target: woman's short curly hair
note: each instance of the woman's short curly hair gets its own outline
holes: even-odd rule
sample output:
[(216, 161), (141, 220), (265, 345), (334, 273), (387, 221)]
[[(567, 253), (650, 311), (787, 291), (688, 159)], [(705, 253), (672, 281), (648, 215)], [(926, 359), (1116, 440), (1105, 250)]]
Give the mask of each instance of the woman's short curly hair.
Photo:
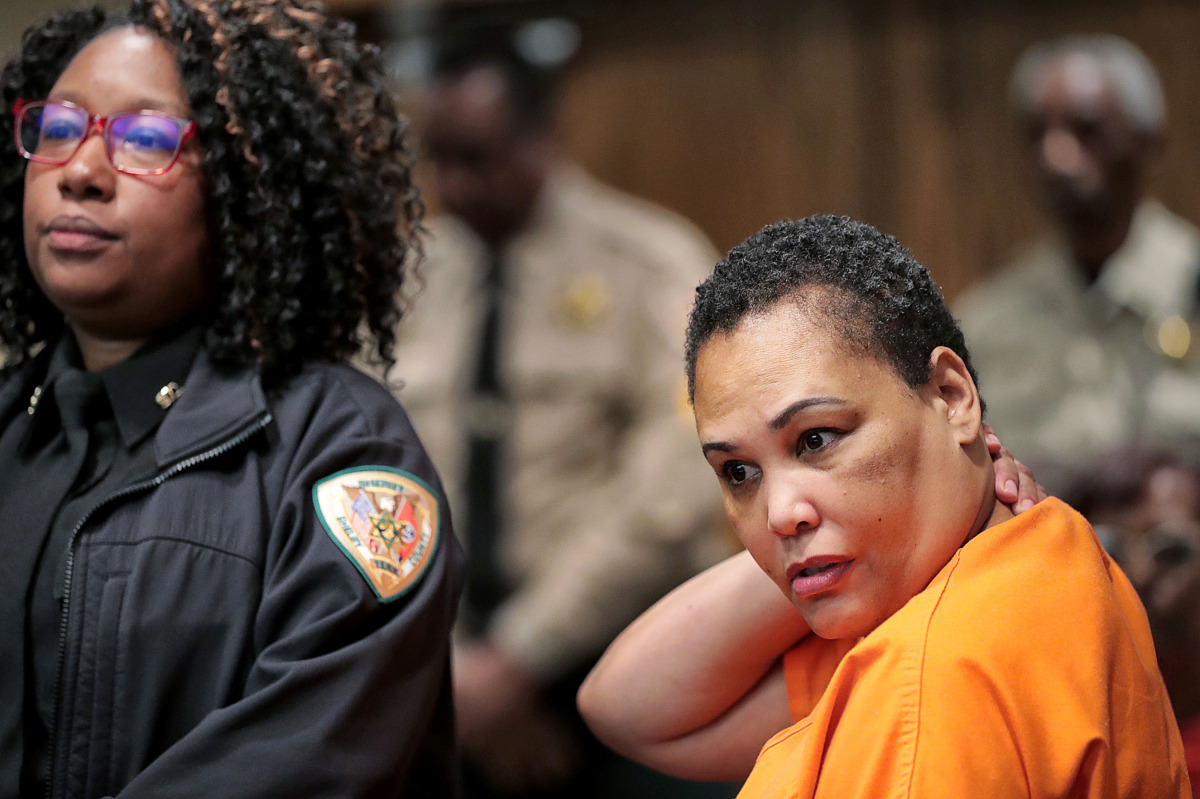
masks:
[[(930, 274), (899, 241), (867, 224), (843, 217), (819, 215), (767, 226), (728, 253), (707, 280), (698, 287), (686, 337), (686, 362), (689, 396), (694, 398), (696, 365), (700, 349), (714, 334), (731, 332), (747, 315), (763, 312), (785, 298), (795, 298), (815, 310), (838, 331), (842, 344), (849, 352), (874, 357), (890, 364), (909, 387), (924, 386), (930, 379), (930, 355), (937, 346), (946, 346), (960, 356), (978, 385), (963, 335)], [(804, 292), (812, 286), (827, 289), (816, 296)]]
[[(269, 382), (283, 381), (312, 360), (346, 360), (371, 341), (374, 359), (391, 366), (401, 287), (420, 251), (416, 243), (424, 208), (411, 178), (413, 156), (406, 139), (406, 125), (388, 89), (376, 48), (355, 41), (352, 25), (329, 18), (318, 4), (297, 0), (135, 0), (127, 12), (113, 15), (97, 7), (63, 13), (25, 32), (21, 51), (0, 73), (0, 131), (12, 131), (14, 101), (44, 98), (72, 58), (98, 34), (118, 26), (133, 25), (159, 35), (172, 48), (203, 149), (216, 297), (204, 344), (212, 362), (227, 369), (259, 364)], [(63, 329), (63, 317), (43, 296), (32, 276), (23, 246), (22, 219), (25, 161), (17, 154), (12, 135), (0, 135), (0, 340), (11, 362), (23, 360)]]

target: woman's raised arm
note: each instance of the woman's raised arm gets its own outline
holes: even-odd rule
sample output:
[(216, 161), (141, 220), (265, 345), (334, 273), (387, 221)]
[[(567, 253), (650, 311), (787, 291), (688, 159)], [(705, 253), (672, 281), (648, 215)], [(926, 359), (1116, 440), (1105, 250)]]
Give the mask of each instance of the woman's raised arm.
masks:
[(747, 776), (763, 743), (790, 723), (781, 656), (810, 632), (804, 618), (744, 551), (694, 577), (655, 604), (616, 639), (584, 683), (579, 694), (579, 709), (596, 735), (611, 748), (650, 767), (680, 777), (701, 780), (742, 780)]

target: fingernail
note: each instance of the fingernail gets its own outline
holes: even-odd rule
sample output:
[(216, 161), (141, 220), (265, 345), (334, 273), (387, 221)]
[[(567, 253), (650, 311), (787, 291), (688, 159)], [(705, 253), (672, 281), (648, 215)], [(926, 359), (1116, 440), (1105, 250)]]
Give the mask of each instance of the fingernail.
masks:
[(1017, 513), (1023, 512), (1032, 508), (1035, 504), (1030, 500), (1023, 500), (1017, 504)]
[(1005, 482), (1004, 487), (1005, 491), (1013, 495), (1017, 494), (1018, 488), (1016, 481), (1011, 479)]

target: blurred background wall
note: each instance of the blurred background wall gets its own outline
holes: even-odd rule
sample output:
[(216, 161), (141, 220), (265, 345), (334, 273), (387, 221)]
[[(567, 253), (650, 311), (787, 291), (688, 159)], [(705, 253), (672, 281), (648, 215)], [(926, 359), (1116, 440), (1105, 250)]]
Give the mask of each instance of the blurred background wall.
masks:
[[(55, 12), (84, 5), (80, 0), (0, 0), (0, 54), (6, 62), (19, 45), (23, 31), (31, 25), (44, 19)], [(118, 0), (98, 0), (97, 4), (109, 8), (120, 8), (126, 5)]]
[[(450, 17), (572, 13), (581, 25), (582, 45), (566, 87), (561, 119), (564, 137), (579, 160), (608, 182), (676, 209), (696, 222), (725, 250), (769, 221), (824, 211), (854, 215), (898, 236), (929, 266), (951, 297), (977, 277), (993, 269), (1045, 222), (1024, 158), (1023, 139), (1007, 103), (1009, 72), (1027, 44), (1068, 32), (1108, 32), (1123, 35), (1145, 50), (1162, 75), (1168, 106), (1168, 144), (1153, 173), (1149, 192), (1192, 221), (1200, 220), (1200, 3), (1175, 0), (1100, 0), (1068, 2), (954, 0), (611, 0), (577, 3), (517, 2), (450, 3)], [(429, 5), (393, 5), (374, 13), (361, 13), (365, 0), (352, 0), (369, 30), (385, 31)]]
[(951, 295), (999, 262), (1041, 222), (1041, 210), (1024, 161), (1021, 133), (1006, 103), (1008, 74), (1021, 49), (1034, 40), (1070, 31), (1106, 31), (1126, 36), (1145, 50), (1162, 74), (1167, 95), (1169, 141), (1150, 188), (1193, 222), (1200, 216), (1200, 67), (1200, 4), (1171, 2), (1041, 3), (790, 2), (786, 1), (629, 2), (584, 30), (584, 51), (563, 111), (566, 134), (581, 158), (605, 179), (682, 211), (701, 225), (721, 248), (729, 248), (768, 220), (823, 211), (850, 214), (897, 235), (928, 265)]
[[(1008, 73), (1024, 45), (1066, 32), (1110, 32), (1125, 36), (1144, 49), (1161, 73), (1167, 97), (1169, 140), (1152, 176), (1150, 192), (1185, 217), (1200, 223), (1200, 3), (1183, 0), (1005, 0), (558, 0), (429, 3), (332, 0), (327, 4), (357, 22), (365, 37), (387, 44), (431, 18), (572, 16), (580, 25), (582, 44), (567, 82), (561, 117), (563, 135), (574, 155), (600, 178), (680, 211), (702, 227), (725, 250), (768, 221), (823, 211), (846, 213), (866, 220), (899, 237), (933, 270), (949, 296), (992, 269), (1044, 222), (1023, 156), (1021, 136), (1007, 104)], [(0, 4), (0, 52), (11, 53), (24, 27), (57, 8), (75, 5), (67, 0), (3, 0)]]
[(720, 248), (728, 248), (767, 221), (821, 211), (850, 214), (898, 236), (930, 267), (950, 296), (1006, 258), (1011, 249), (1035, 230), (1043, 217), (1025, 162), (1022, 135), (1007, 104), (1008, 73), (1021, 50), (1032, 41), (1071, 31), (1105, 31), (1125, 36), (1144, 49), (1162, 74), (1167, 96), (1169, 141), (1150, 190), (1194, 222), (1200, 213), (1200, 56), (1200, 4), (1171, 2), (845, 2), (630, 2), (619, 13), (600, 19), (584, 33), (585, 49), (564, 112), (564, 125), (581, 158), (607, 180), (681, 210), (708, 231)]

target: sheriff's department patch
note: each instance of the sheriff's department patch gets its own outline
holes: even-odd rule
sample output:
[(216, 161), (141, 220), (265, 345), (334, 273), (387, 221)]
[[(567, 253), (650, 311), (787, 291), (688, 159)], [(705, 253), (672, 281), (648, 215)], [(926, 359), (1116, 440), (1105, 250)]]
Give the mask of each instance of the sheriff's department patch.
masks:
[(417, 477), (402, 471), (382, 466), (370, 466), (338, 472), (317, 482), (313, 489), (313, 498), (319, 518), (332, 539), (364, 576), (380, 600), (387, 602), (402, 596), (419, 581), (432, 561), (439, 539), (438, 503), (433, 491)]

